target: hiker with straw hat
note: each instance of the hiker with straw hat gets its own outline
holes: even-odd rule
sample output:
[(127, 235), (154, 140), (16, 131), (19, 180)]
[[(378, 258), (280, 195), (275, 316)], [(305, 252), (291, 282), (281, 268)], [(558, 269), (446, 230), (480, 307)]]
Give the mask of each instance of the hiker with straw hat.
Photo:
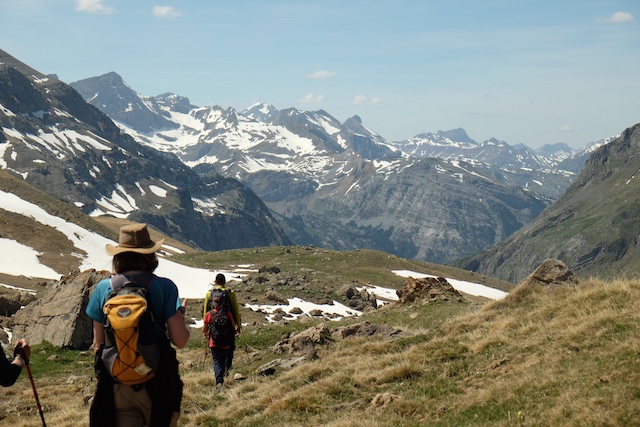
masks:
[[(96, 354), (95, 366), (98, 383), (90, 412), (90, 427), (105, 426), (128, 427), (141, 426), (170, 427), (176, 426), (180, 411), (183, 384), (179, 375), (176, 353), (171, 344), (183, 349), (189, 339), (190, 333), (184, 321), (184, 305), (179, 299), (177, 286), (170, 279), (158, 277), (153, 274), (158, 265), (157, 252), (165, 240), (151, 241), (147, 225), (134, 223), (120, 227), (118, 244), (105, 246), (107, 254), (113, 257), (111, 278), (103, 280), (96, 285), (85, 312), (93, 321), (93, 347)], [(159, 346), (160, 359), (158, 371), (151, 379), (140, 384), (128, 385), (115, 380), (108, 371), (101, 357), (105, 347), (105, 313), (103, 309), (114, 286), (119, 289), (123, 282), (141, 284), (148, 289), (151, 310), (154, 320), (154, 328)]]

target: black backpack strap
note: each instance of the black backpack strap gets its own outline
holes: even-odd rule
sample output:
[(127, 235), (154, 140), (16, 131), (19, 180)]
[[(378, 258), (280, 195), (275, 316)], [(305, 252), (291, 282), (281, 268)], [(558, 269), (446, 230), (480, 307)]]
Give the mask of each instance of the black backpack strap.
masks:
[[(151, 297), (150, 288), (153, 281), (156, 277), (153, 273), (147, 272), (143, 272), (132, 275), (116, 274), (111, 277), (111, 286), (112, 290), (110, 294), (111, 295), (115, 294), (115, 292), (133, 282), (138, 285), (139, 285), (147, 290), (147, 303), (150, 308), (149, 312), (151, 315), (153, 323), (157, 317), (154, 312)], [(108, 320), (105, 316), (105, 327)]]
[(153, 273), (146, 272), (133, 275), (116, 274), (111, 277), (111, 285), (113, 292), (125, 286), (130, 282), (134, 282), (147, 289), (148, 290), (156, 276)]

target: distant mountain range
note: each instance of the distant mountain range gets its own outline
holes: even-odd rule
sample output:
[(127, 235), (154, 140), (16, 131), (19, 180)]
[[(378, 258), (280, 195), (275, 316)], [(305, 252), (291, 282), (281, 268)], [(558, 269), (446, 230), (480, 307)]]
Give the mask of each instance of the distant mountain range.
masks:
[(463, 129), (419, 135), (406, 141), (390, 142), (366, 126), (357, 115), (341, 123), (325, 111), (300, 111), (294, 108), (279, 110), (272, 105), (259, 103), (241, 111), (217, 106), (197, 107), (181, 96), (167, 93), (152, 97), (139, 95), (114, 72), (70, 84), (88, 101), (103, 111), (141, 144), (174, 154), (200, 174), (216, 173), (238, 179), (254, 191), (273, 212), (289, 238), (296, 244), (311, 244), (335, 249), (370, 248), (384, 250), (404, 257), (443, 263), (476, 253), (505, 238), (538, 215), (552, 201), (563, 193), (582, 166), (585, 157), (562, 143), (533, 150), (523, 146), (515, 147), (494, 139), (479, 143), (472, 140)]
[(594, 146), (575, 152), (562, 143), (534, 150), (491, 139), (480, 143), (473, 141), (463, 129), (418, 135), (410, 140), (391, 142), (367, 127), (357, 115), (341, 123), (325, 111), (279, 110), (268, 104), (257, 104), (240, 112), (230, 108), (193, 106), (187, 98), (168, 93), (153, 97), (138, 95), (115, 72), (66, 85), (51, 76), (44, 76), (0, 50), (0, 160), (2, 167), (46, 192), (77, 206), (84, 214), (117, 216), (146, 222), (192, 246), (206, 250), (291, 243), (341, 249), (364, 248), (378, 249), (406, 258), (446, 264), (484, 251), (532, 221), (572, 183)]

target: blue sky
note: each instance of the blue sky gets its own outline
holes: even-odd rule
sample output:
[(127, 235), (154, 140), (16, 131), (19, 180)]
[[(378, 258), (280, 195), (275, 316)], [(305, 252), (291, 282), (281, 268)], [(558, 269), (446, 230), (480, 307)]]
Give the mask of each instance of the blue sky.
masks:
[(342, 122), (357, 113), (365, 124), (390, 141), (407, 139), (420, 133), (463, 128), (477, 142), (493, 137), (514, 144), (522, 143), (535, 148), (547, 143), (564, 142), (575, 148), (616, 134), (640, 121), (640, 0), (315, 0), (171, 0), (0, 0), (0, 48), (42, 73), (54, 73), (67, 83), (116, 71), (135, 92), (151, 96), (169, 91), (189, 98), (196, 106), (217, 105), (241, 110), (258, 101), (272, 104), (279, 109), (324, 110)]

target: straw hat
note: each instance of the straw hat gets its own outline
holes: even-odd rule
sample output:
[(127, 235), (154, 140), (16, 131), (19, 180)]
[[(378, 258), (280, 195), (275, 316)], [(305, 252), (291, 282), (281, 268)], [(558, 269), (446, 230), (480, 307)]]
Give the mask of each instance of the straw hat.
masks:
[(164, 238), (156, 242), (151, 240), (147, 227), (147, 224), (132, 224), (121, 226), (119, 234), (119, 241), (117, 246), (106, 244), (105, 249), (108, 255), (113, 256), (125, 252), (134, 252), (142, 254), (151, 254), (156, 252), (161, 247), (164, 242)]

